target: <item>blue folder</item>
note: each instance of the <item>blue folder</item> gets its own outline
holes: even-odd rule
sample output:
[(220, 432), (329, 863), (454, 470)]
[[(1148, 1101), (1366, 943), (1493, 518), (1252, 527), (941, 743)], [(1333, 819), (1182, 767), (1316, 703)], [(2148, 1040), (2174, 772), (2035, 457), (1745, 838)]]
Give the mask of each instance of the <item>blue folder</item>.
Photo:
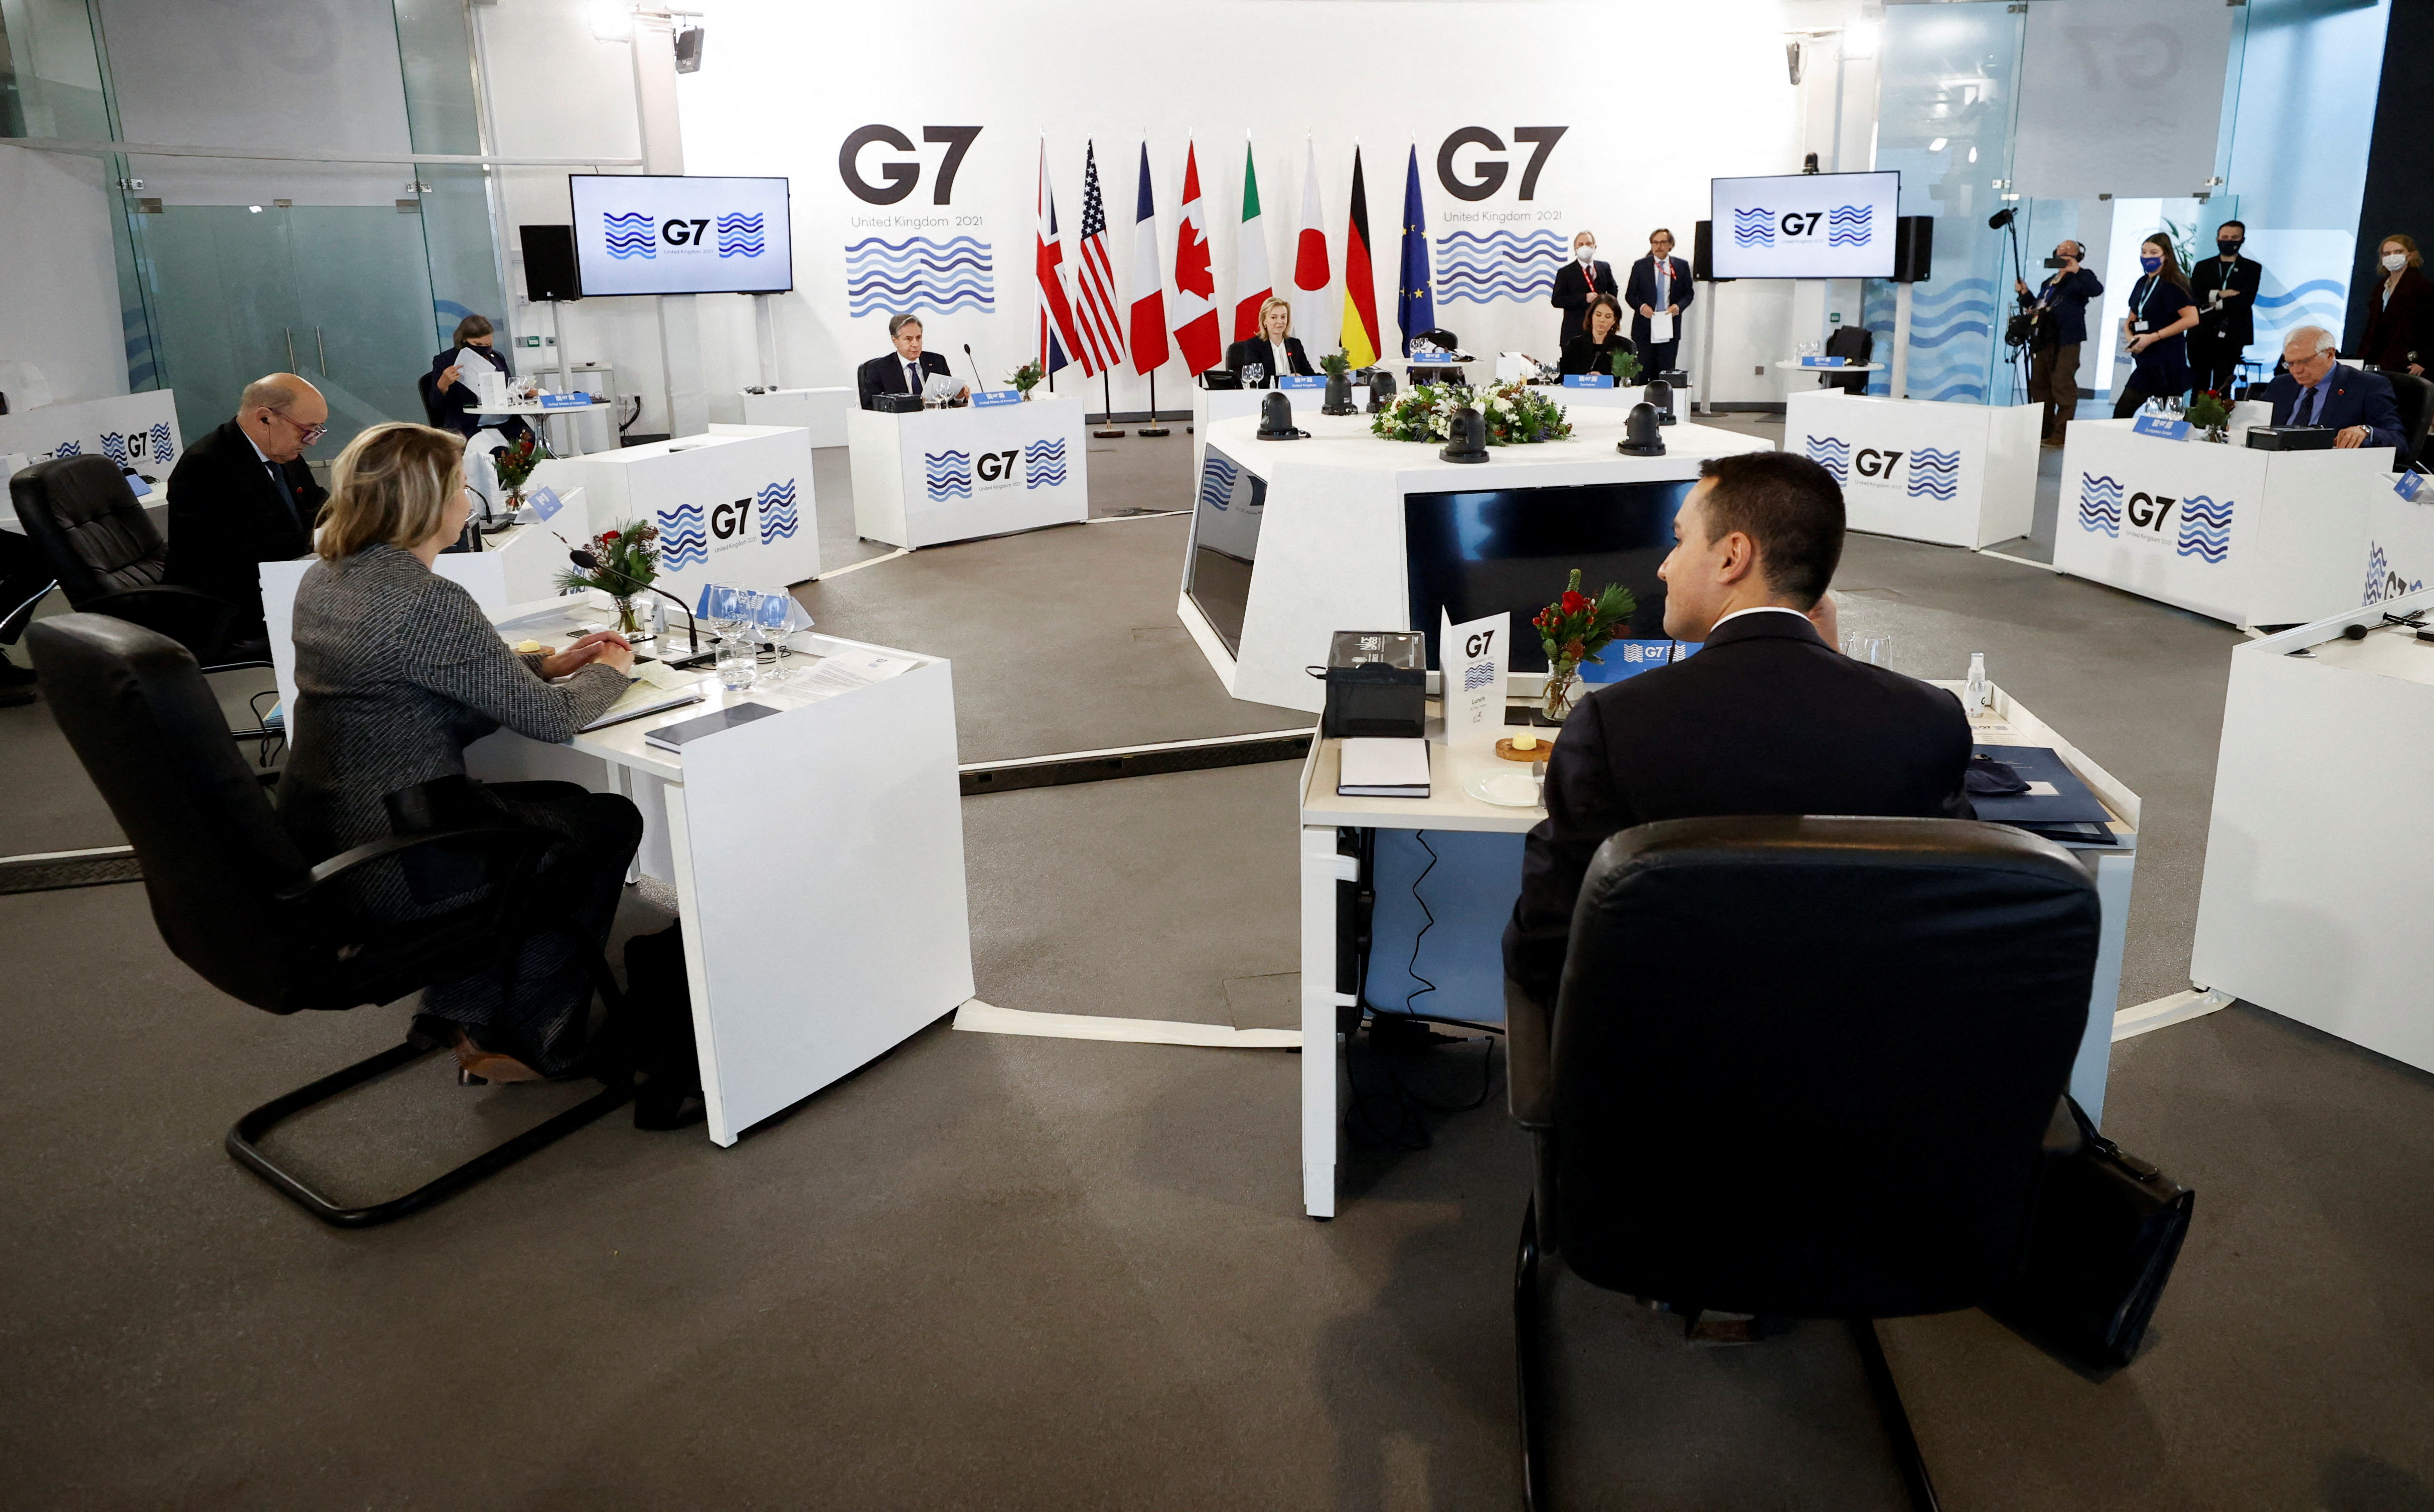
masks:
[(2053, 748), (1982, 745), (1975, 747), (1975, 753), (2011, 765), (2025, 782), (2048, 783), (2056, 790), (2053, 796), (2028, 794), (2005, 797), (1971, 795), (1969, 799), (1979, 819), (2031, 827), (2087, 823), (2103, 824), (2111, 816), (2083, 782), (2069, 770)]

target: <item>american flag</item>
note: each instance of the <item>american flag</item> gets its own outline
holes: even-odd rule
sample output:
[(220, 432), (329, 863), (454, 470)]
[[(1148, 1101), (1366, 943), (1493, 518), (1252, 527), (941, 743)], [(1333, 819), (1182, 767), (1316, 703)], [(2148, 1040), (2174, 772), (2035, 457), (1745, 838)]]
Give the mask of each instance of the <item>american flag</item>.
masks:
[(1094, 145), (1086, 144), (1085, 197), (1080, 232), (1080, 263), (1074, 321), (1080, 345), (1078, 356), (1086, 377), (1122, 366), (1124, 354), (1116, 289), (1106, 246), (1106, 220), (1095, 161)]

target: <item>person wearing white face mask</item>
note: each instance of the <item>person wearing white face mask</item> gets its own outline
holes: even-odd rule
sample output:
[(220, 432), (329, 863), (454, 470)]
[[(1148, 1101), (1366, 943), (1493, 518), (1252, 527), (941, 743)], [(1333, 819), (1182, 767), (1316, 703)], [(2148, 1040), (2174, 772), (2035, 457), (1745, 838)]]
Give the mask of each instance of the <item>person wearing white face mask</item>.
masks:
[(1558, 348), (1568, 346), (1583, 331), (1590, 302), (1597, 295), (1619, 296), (1620, 288), (1610, 265), (1596, 258), (1597, 245), (1595, 233), (1582, 230), (1573, 239), (1573, 259), (1556, 271), (1550, 301), (1564, 312)]
[(2424, 274), (2422, 254), (2412, 237), (2397, 233), (2383, 237), (2378, 249), (2379, 281), (2369, 295), (2368, 318), (2357, 356), (2364, 366), (2424, 376), (2429, 358), (2434, 358), (2434, 283)]

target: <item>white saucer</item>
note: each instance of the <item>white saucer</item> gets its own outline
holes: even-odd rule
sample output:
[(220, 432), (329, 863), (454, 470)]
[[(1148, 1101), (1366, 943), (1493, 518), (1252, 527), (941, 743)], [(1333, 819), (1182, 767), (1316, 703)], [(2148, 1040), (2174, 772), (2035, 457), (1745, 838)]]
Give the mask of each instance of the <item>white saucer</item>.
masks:
[(1464, 782), (1464, 791), (1477, 800), (1498, 806), (1524, 808), (1538, 807), (1537, 780), (1525, 770), (1487, 771), (1475, 774)]

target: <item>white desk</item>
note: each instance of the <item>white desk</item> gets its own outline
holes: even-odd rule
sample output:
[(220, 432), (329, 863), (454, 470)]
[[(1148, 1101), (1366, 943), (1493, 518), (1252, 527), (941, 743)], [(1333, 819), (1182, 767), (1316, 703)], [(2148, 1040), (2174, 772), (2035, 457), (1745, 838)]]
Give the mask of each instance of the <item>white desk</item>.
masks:
[[(165, 483), (183, 446), (172, 390), (163, 389), (78, 402), (55, 404), (0, 416), (0, 455), (22, 455), (30, 462), (77, 455), (102, 455)], [(0, 512), (13, 525), (13, 511), (0, 488)], [(146, 506), (160, 505), (166, 493), (157, 488)]]
[[(1194, 384), (1191, 388), (1192, 399), (1193, 474), (1195, 480), (1204, 462), (1208, 432), (1214, 423), (1249, 417), (1256, 420), (1269, 392), (1284, 391), (1293, 404), (1297, 418), (1306, 412), (1315, 416), (1325, 402), (1325, 388), (1277, 390), (1266, 388), (1208, 389)], [(1354, 403), (1365, 423), (1371, 386), (1358, 382), (1352, 386)]]
[(912, 549), (1088, 519), (1088, 505), (1083, 398), (1063, 395), (1017, 404), (890, 413), (856, 409), (848, 416), (857, 534), (863, 538)]
[(857, 408), (857, 389), (848, 387), (785, 388), (764, 393), (745, 392), (740, 395), (746, 423), (763, 426), (792, 426), (806, 430), (813, 449), (848, 446), (848, 419)]
[(2308, 623), (2358, 603), (2369, 500), (2391, 490), (2391, 448), (2280, 453), (2135, 435), (2133, 421), (2073, 421), (2067, 431), (2053, 566), (2065, 572), (2242, 627)]
[[(1527, 772), (1529, 768), (1477, 750), (1452, 750), (1443, 744), (1431, 715), (1432, 795), (1424, 800), (1337, 797), (1340, 740), (1314, 741), (1302, 770), (1298, 799), (1302, 1020), (1302, 1160), (1305, 1211), (1315, 1218), (1334, 1215), (1340, 1121), (1338, 1011), (1357, 1004), (1338, 984), (1356, 980), (1339, 919), (1339, 885), (1363, 881), (1344, 830), (1386, 829), (1524, 833), (1547, 817), (1543, 807), (1515, 809), (1482, 803), (1464, 793), (1462, 783), (1478, 771)], [(1992, 716), (1971, 721), (1978, 744), (2051, 747), (2111, 811), (2117, 845), (2070, 847), (2095, 882), (2101, 910), (2100, 944), (2086, 1028), (2071, 1075), (2070, 1091), (2095, 1119), (2101, 1116), (2136, 854), (2139, 799), (1997, 688)], [(1500, 920), (1518, 896), (1519, 869), (1515, 866), (1509, 889), (1475, 896), (1494, 899)], [(1450, 922), (1439, 907), (1438, 925)], [(1936, 683), (1959, 691), (1958, 681)]]
[[(973, 995), (951, 667), (945, 660), (891, 650), (921, 663), (900, 676), (813, 703), (782, 687), (729, 695), (705, 675), (705, 700), (547, 745), (503, 730), (467, 747), (468, 775), (486, 782), (558, 780), (630, 798), (645, 820), (637, 871), (672, 884), (677, 895), (711, 1140), (730, 1146), (744, 1130), (867, 1063)], [(293, 740), (312, 738), (296, 717), (290, 614), (301, 563), (265, 566), (265, 597)], [(746, 700), (776, 705), (783, 713), (687, 744), (681, 756), (645, 745), (646, 731)], [(512, 607), (500, 623), (503, 638), (562, 645), (597, 612), (571, 621), (574, 599)], [(814, 655), (881, 648), (802, 631), (792, 644)]]
[(1823, 464), (1843, 489), (1848, 528), (1974, 549), (2029, 534), (2033, 524), (2042, 405), (1995, 406), (1849, 395), (1839, 389), (1793, 389), (1788, 399), (1784, 449)]
[[(2383, 614), (2434, 608), (2434, 591), (2420, 590), (2234, 648), (2191, 964), (2191, 980), (2425, 1070), (2434, 1072), (2434, 1003), (2426, 993), (2434, 954), (2416, 876), (2434, 846), (2434, 648), (2405, 628), (2381, 629)], [(2354, 644), (2340, 633), (2352, 623), (2373, 631)]]
[(594, 532), (639, 520), (656, 524), (660, 531), (657, 586), (691, 606), (709, 581), (774, 592), (818, 576), (821, 569), (811, 457), (806, 433), (793, 428), (712, 424), (707, 434), (539, 464), (531, 485), (587, 490)]
[[(1314, 712), (1323, 707), (1323, 686), (1303, 669), (1325, 662), (1333, 630), (1437, 628), (1433, 612), (1414, 614), (1405, 526), (1407, 495), (1693, 480), (1704, 457), (1773, 449), (1766, 439), (1686, 422), (1662, 430), (1667, 455), (1644, 458), (1618, 454), (1626, 413), (1603, 408), (1570, 411), (1575, 435), (1564, 441), (1492, 448), (1487, 463), (1459, 464), (1442, 461), (1437, 444), (1384, 440), (1370, 435), (1368, 416), (1330, 418), (1296, 404), (1295, 422), (1311, 439), (1257, 441), (1257, 421), (1245, 418), (1211, 424), (1176, 613), (1233, 697)], [(1199, 601), (1193, 572), (1222, 568), (1242, 598), (1240, 626), (1218, 627)], [(1565, 574), (1552, 567), (1551, 586), (1539, 601), (1560, 593)]]
[(2389, 490), (2367, 500), (2360, 602), (2364, 606), (2416, 592), (2434, 580), (2434, 480), (2428, 480), (2420, 492), (2418, 503), (2411, 503)]
[(553, 417), (565, 417), (569, 423), (558, 433), (564, 439), (550, 441), (551, 450), (559, 457), (574, 457), (584, 455), (580, 445), (580, 428), (574, 423), (574, 417), (596, 411), (614, 408), (613, 403), (604, 399), (596, 399), (587, 404), (545, 405), (536, 401), (523, 401), (504, 404), (494, 409), (482, 409), (479, 414), (514, 415), (546, 420)]

